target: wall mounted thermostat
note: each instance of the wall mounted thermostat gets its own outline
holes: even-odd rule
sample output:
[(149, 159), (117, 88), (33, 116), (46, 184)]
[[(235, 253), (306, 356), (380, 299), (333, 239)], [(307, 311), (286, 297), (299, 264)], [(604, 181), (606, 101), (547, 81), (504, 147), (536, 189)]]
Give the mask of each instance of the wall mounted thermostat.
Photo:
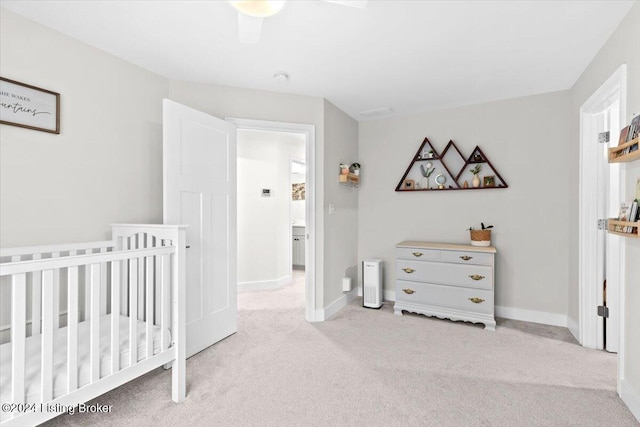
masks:
[(262, 197), (271, 197), (271, 189), (262, 189), (261, 191)]

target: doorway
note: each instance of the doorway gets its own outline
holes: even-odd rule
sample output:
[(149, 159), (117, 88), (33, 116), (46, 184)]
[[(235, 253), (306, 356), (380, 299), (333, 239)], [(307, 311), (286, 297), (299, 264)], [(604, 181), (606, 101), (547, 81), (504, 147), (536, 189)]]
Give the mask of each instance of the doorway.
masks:
[[(252, 150), (257, 150), (241, 158), (239, 151), (238, 162), (239, 214), (238, 251), (238, 289), (243, 290), (273, 289), (300, 284), (306, 321), (315, 321), (315, 251), (314, 178), (315, 126), (309, 125), (244, 119), (226, 118), (237, 127), (238, 139), (253, 140)], [(291, 161), (296, 158), (304, 164), (305, 202), (303, 208), (303, 218), (293, 218), (293, 195)], [(282, 140), (277, 144), (281, 161), (277, 166), (267, 161), (267, 152), (261, 151), (269, 145), (256, 143), (261, 139)], [(294, 224), (298, 226), (295, 231), (300, 234), (300, 225), (305, 226), (296, 243), (303, 246), (304, 269), (293, 269)], [(273, 262), (265, 262), (256, 252), (252, 258), (251, 251), (270, 239), (276, 243), (269, 254)], [(248, 205), (241, 209), (242, 186), (248, 182), (251, 200)], [(246, 222), (247, 218), (239, 218), (245, 214), (252, 217), (263, 226)], [(239, 225), (244, 221), (253, 230), (253, 234), (243, 235), (248, 231)], [(300, 150), (286, 148), (296, 140), (301, 142)], [(270, 278), (263, 280), (254, 274), (266, 273), (269, 269)], [(246, 262), (242, 261), (242, 246), (248, 251)], [(255, 275), (243, 277), (243, 271), (249, 272)], [(276, 138), (263, 138), (266, 134)], [(238, 148), (242, 151), (242, 142)]]
[[(601, 220), (618, 215), (624, 183), (619, 165), (608, 163), (608, 147), (618, 145), (619, 133), (626, 116), (626, 65), (622, 65), (582, 106), (580, 112), (580, 159), (579, 278), (580, 312), (579, 341), (584, 346), (618, 353), (623, 345), (620, 319), (624, 308), (622, 296), (624, 273), (624, 245), (620, 238), (606, 232), (606, 225)], [(602, 314), (608, 308), (609, 318), (598, 315), (598, 306)]]

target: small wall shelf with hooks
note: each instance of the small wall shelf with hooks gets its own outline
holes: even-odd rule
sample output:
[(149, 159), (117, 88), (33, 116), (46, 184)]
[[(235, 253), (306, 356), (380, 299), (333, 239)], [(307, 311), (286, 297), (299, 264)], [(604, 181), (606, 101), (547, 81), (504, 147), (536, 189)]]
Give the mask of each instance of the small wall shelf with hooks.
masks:
[[(509, 186), (477, 145), (471, 155), (466, 159), (451, 139), (440, 156), (429, 140), (425, 138), (394, 191), (427, 191), (458, 190), (475, 190), (495, 188), (507, 188)], [(483, 172), (481, 178), (479, 172)]]
[(360, 177), (361, 165), (358, 163), (354, 163), (350, 165), (344, 164), (340, 164), (340, 169), (339, 180), (338, 178), (339, 183), (347, 186), (351, 186), (358, 187), (360, 183)]

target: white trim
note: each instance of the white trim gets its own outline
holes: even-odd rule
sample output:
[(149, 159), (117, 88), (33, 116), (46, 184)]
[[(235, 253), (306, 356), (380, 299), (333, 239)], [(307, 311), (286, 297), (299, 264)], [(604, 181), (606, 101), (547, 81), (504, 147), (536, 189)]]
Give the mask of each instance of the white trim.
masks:
[(495, 306), (495, 316), (508, 319), (523, 321), (548, 325), (564, 327), (568, 327), (568, 319), (565, 314), (561, 314), (530, 310), (501, 306)]
[(627, 380), (622, 380), (620, 388), (620, 395), (623, 401), (627, 406), (636, 419), (640, 422), (640, 393), (637, 389), (636, 391)]
[(316, 160), (315, 151), (316, 147), (315, 132), (315, 125), (268, 121), (227, 117), (226, 120), (236, 125), (238, 130), (253, 130), (300, 133), (305, 135), (306, 143), (305, 161), (306, 165), (306, 180), (305, 221), (307, 237), (305, 251), (305, 319), (310, 322), (318, 321), (319, 312), (316, 308), (316, 231), (316, 216), (315, 212), (316, 204)]
[(272, 289), (277, 289), (285, 285), (289, 284), (293, 282), (292, 276), (288, 275), (281, 278), (272, 280), (265, 281), (243, 282), (237, 284), (237, 288), (238, 292), (252, 291), (256, 291)]
[[(598, 161), (595, 150), (586, 150), (588, 128), (590, 124), (588, 119), (591, 114), (603, 110), (610, 101), (613, 94), (619, 93), (621, 123), (626, 123), (626, 95), (627, 67), (624, 63), (607, 80), (580, 108), (580, 135), (579, 144), (580, 148), (579, 183), (579, 258), (578, 271), (579, 319), (579, 341), (583, 346), (596, 349), (598, 340), (598, 320), (595, 309), (598, 301), (598, 288), (596, 268), (598, 231), (595, 226), (597, 219), (597, 196), (593, 190), (597, 185), (597, 178), (594, 172)], [(620, 240), (619, 290), (624, 289), (624, 245)], [(620, 350), (624, 345), (623, 340), (624, 332), (623, 328), (624, 322), (620, 320)], [(624, 302), (620, 293), (619, 309), (621, 316)], [(624, 181), (620, 179), (620, 195), (624, 190)], [(620, 363), (618, 378), (623, 378)]]
[(578, 321), (570, 317), (567, 317), (567, 327), (576, 340), (577, 341), (579, 342), (579, 334), (580, 334)]
[(322, 310), (319, 310), (317, 314), (318, 318), (317, 321), (323, 321), (327, 320), (336, 314), (345, 307), (356, 298), (356, 293), (354, 288), (350, 291), (345, 293), (332, 303), (328, 306)]

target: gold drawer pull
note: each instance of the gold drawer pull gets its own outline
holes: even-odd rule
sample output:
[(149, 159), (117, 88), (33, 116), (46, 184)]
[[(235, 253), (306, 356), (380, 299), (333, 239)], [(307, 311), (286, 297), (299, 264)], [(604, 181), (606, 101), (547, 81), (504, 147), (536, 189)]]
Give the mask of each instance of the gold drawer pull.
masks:
[(416, 257), (421, 257), (423, 254), (424, 253), (416, 252), (411, 253)]
[(480, 275), (479, 275), (475, 274), (477, 275), (469, 275), (470, 278), (476, 281), (482, 280), (485, 277)]
[(485, 300), (481, 298), (475, 297), (471, 298), (468, 298), (470, 301), (476, 304), (478, 304), (484, 302)]
[(465, 261), (471, 260), (474, 257), (468, 256), (460, 256), (461, 259)]
[(411, 268), (404, 268), (401, 270), (405, 271), (405, 272), (410, 274), (414, 272), (415, 270)]
[(411, 294), (415, 293), (415, 291), (409, 288), (405, 289), (403, 289), (403, 293), (404, 292), (407, 294)]

